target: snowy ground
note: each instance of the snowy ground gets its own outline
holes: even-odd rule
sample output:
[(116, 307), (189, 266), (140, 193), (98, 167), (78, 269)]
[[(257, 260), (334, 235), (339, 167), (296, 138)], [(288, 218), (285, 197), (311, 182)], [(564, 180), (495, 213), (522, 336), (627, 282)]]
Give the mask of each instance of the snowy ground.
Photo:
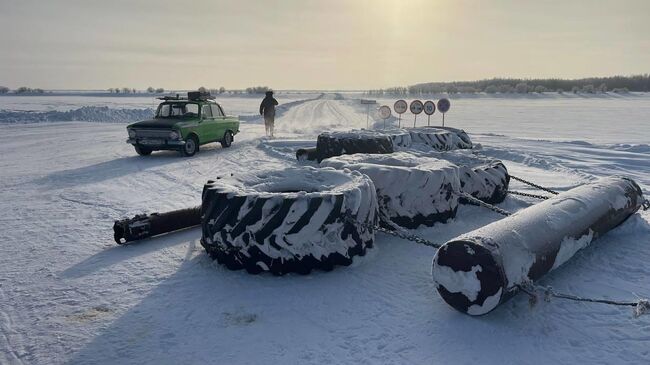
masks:
[[(650, 315), (634, 319), (629, 308), (556, 301), (529, 307), (527, 298), (521, 294), (484, 317), (474, 318), (459, 313), (447, 306), (436, 293), (429, 273), (434, 250), (379, 234), (375, 249), (349, 267), (305, 276), (278, 277), (232, 272), (211, 262), (199, 244), (200, 230), (193, 229), (123, 247), (112, 242), (112, 220), (140, 213), (180, 208), (199, 203), (203, 182), (224, 173), (244, 174), (252, 170), (280, 168), (296, 164), (289, 151), (263, 139), (263, 126), (252, 116), (244, 124), (231, 149), (208, 144), (194, 158), (182, 158), (172, 152), (160, 152), (146, 158), (138, 157), (126, 142), (125, 124), (83, 123), (0, 124), (1, 237), (0, 242), (0, 364), (208, 364), (339, 364), (510, 363), (533, 364), (560, 363), (646, 363), (650, 362)], [(623, 173), (631, 176), (650, 193), (650, 96), (625, 99), (485, 99), (453, 101), (448, 124), (466, 129), (487, 155), (502, 159), (512, 173), (562, 191), (597, 177)], [(542, 284), (581, 295), (625, 299), (650, 296), (650, 212), (640, 212), (542, 280)], [(276, 125), (281, 138), (310, 139), (322, 130), (365, 127), (365, 109), (355, 100), (339, 100), (341, 96), (312, 94), (282, 111)], [(464, 205), (453, 222), (414, 232), (438, 242), (501, 218), (496, 213)], [(236, 100), (241, 114), (255, 114), (259, 99)], [(528, 201), (510, 197), (500, 207), (510, 210), (523, 209)], [(88, 101), (72, 100), (72, 104), (82, 106)], [(514, 181), (512, 188), (527, 190)]]

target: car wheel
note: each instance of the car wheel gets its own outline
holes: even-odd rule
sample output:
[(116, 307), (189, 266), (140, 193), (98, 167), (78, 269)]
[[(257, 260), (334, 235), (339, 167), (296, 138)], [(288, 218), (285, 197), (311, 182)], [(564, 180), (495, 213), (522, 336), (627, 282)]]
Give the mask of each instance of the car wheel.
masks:
[(223, 148), (227, 148), (230, 147), (234, 139), (233, 133), (230, 131), (226, 131), (223, 138), (220, 142)]
[(138, 145), (134, 145), (135, 151), (141, 156), (147, 156), (151, 154), (152, 153), (152, 149), (151, 148)]
[(183, 146), (181, 150), (182, 155), (188, 157), (194, 156), (196, 152), (198, 152), (199, 147), (198, 140), (195, 135), (194, 137), (193, 135), (188, 137)]

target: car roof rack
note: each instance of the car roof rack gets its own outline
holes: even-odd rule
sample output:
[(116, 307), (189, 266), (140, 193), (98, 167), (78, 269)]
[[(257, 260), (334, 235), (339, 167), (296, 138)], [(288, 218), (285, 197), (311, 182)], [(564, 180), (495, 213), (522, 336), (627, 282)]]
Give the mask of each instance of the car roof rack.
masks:
[(176, 96), (167, 96), (159, 97), (156, 99), (168, 101), (169, 100), (188, 100), (188, 98), (184, 97), (182, 97), (178, 94), (174, 95)]
[(198, 91), (191, 91), (187, 93), (187, 97), (182, 96), (181, 97), (179, 93), (174, 96), (166, 96), (158, 97), (159, 100), (169, 101), (174, 100), (202, 101), (214, 100), (216, 98), (208, 92)]

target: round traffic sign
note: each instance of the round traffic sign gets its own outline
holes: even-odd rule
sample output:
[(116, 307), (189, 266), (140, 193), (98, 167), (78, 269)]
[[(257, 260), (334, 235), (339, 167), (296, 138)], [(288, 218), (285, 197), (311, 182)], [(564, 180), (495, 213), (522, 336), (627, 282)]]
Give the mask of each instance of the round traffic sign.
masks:
[(410, 105), (410, 109), (411, 113), (416, 114), (416, 115), (421, 113), (423, 110), (423, 103), (419, 100), (413, 100)]
[(405, 113), (408, 107), (407, 102), (404, 100), (397, 100), (394, 105), (394, 109), (396, 113), (401, 114)]
[(378, 112), (381, 119), (389, 119), (392, 113), (390, 107), (386, 105), (384, 105), (380, 107)]
[(450, 102), (448, 99), (444, 98), (442, 99), (440, 99), (437, 104), (437, 108), (440, 112), (444, 114), (445, 113), (450, 109)]
[(426, 101), (424, 104), (424, 110), (425, 114), (430, 115), (434, 114), (436, 110), (436, 106), (434, 102), (432, 101)]

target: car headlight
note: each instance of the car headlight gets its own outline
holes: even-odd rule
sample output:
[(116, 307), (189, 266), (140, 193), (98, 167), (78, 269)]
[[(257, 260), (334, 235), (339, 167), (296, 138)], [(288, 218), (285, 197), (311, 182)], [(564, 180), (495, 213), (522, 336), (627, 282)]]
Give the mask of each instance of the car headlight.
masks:
[(179, 139), (180, 136), (178, 132), (174, 131), (173, 131), (169, 133), (169, 137), (171, 140), (175, 140)]
[(135, 138), (136, 136), (136, 132), (132, 129), (128, 129), (128, 134), (130, 138)]

